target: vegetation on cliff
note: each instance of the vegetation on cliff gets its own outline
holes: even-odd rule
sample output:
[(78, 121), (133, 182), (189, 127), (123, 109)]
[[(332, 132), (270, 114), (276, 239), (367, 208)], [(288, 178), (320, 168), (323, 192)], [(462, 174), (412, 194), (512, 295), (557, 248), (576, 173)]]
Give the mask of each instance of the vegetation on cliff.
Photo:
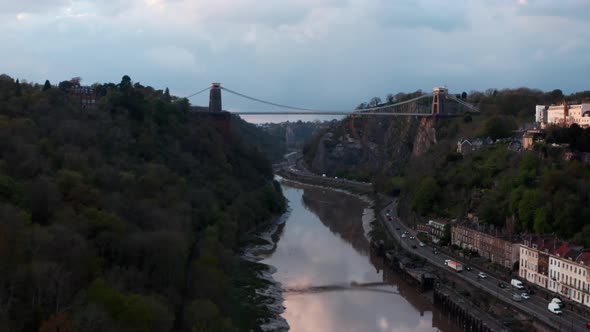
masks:
[[(0, 331), (222, 331), (251, 330), (258, 315), (235, 299), (240, 281), (233, 278), (233, 272), (240, 268), (233, 254), (244, 234), (286, 208), (280, 189), (274, 182), (271, 166), (259, 150), (227, 131), (217, 118), (190, 113), (188, 101), (131, 81), (126, 75), (119, 84), (94, 84), (98, 103), (82, 109), (79, 97), (68, 92), (78, 82), (64, 81), (59, 86), (28, 84), (0, 75)], [(255, 292), (240, 290), (242, 296), (252, 296)]]
[[(587, 203), (590, 199), (590, 169), (577, 160), (567, 160), (564, 147), (555, 147), (550, 143), (567, 143), (575, 151), (590, 151), (590, 129), (580, 129), (576, 124), (568, 128), (551, 127), (546, 131), (545, 144), (538, 144), (532, 151), (515, 152), (508, 149), (508, 143), (496, 144), (467, 155), (455, 153), (457, 139), (474, 136), (499, 138), (512, 136), (511, 132), (519, 122), (531, 121), (535, 104), (541, 104), (546, 100), (563, 100), (563, 96), (551, 99), (556, 93), (539, 94), (533, 91), (519, 89), (520, 95), (513, 91), (495, 92), (483, 97), (484, 115), (469, 122), (455, 119), (444, 124), (446, 137), (424, 155), (410, 161), (403, 174), (402, 195), (400, 209), (405, 218), (433, 217), (465, 218), (469, 212), (476, 214), (483, 222), (516, 232), (554, 233), (564, 238), (574, 239), (579, 243), (589, 246), (590, 225), (586, 222), (590, 216), (590, 209)], [(520, 108), (508, 103), (506, 99), (514, 101)], [(590, 93), (580, 93), (575, 96), (590, 96)], [(573, 100), (573, 96), (566, 96), (567, 100)], [(498, 104), (494, 105), (490, 100), (496, 100)]]

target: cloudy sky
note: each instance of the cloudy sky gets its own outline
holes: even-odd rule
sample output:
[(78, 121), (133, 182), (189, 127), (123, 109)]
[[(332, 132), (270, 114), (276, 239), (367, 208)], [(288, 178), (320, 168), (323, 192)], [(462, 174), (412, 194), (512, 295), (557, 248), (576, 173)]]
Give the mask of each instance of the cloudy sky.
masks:
[[(185, 96), (206, 87), (213, 81), (220, 81), (225, 87), (257, 97), (285, 104), (325, 109), (349, 109), (374, 96), (384, 97), (389, 92), (428, 90), (437, 85), (447, 85), (452, 92), (525, 86), (547, 90), (558, 88), (570, 92), (590, 89), (590, 0), (222, 0), (0, 0), (0, 71), (14, 77), (42, 83), (46, 78), (55, 83), (76, 76), (82, 77), (85, 84), (97, 82), (119, 82), (122, 75), (127, 74), (136, 82), (160, 88), (169, 87), (174, 95)], [(257, 110), (256, 104), (224, 95), (224, 109)], [(207, 96), (203, 94), (190, 100), (195, 104), (205, 104)]]

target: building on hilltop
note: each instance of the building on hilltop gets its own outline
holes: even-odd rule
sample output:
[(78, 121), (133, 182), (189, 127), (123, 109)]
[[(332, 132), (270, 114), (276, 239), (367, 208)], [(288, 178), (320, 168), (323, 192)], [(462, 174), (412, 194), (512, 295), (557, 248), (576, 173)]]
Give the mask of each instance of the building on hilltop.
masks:
[(554, 124), (562, 126), (569, 126), (575, 123), (579, 125), (580, 127), (585, 128), (590, 126), (590, 103), (585, 103), (572, 105), (568, 105), (566, 102), (561, 105), (553, 105), (551, 106), (537, 105), (535, 109), (535, 119), (541, 126), (541, 128), (545, 128), (547, 125)]
[(513, 236), (509, 234), (505, 234), (500, 232), (495, 229), (474, 223), (453, 224), (451, 232), (451, 240), (453, 244), (465, 249), (475, 250), (481, 256), (488, 259), (492, 262), (503, 266), (507, 268), (511, 269), (515, 263), (519, 260), (519, 238)]
[(93, 87), (87, 86), (74, 85), (67, 90), (69, 96), (73, 96), (77, 100), (79, 104), (82, 109), (94, 109), (96, 106), (96, 93)]
[(520, 245), (520, 257), (519, 276), (527, 281), (586, 306), (590, 307), (590, 251), (572, 243), (559, 241), (553, 237), (531, 236)]

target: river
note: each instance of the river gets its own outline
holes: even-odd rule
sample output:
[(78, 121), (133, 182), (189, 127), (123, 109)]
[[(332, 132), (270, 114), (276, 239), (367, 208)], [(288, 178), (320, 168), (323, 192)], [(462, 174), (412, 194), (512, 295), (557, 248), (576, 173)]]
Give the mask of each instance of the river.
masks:
[(284, 225), (275, 236), (278, 241), (275, 249), (261, 262), (276, 267), (273, 278), (282, 284), (285, 310), (282, 316), (287, 320), (291, 330), (296, 332), (335, 331), (453, 331), (458, 329), (449, 323), (444, 315), (433, 307), (427, 299), (388, 268), (384, 270), (380, 259), (371, 255), (365, 232), (373, 215), (368, 202), (346, 193), (283, 182), (282, 187), (291, 210)]

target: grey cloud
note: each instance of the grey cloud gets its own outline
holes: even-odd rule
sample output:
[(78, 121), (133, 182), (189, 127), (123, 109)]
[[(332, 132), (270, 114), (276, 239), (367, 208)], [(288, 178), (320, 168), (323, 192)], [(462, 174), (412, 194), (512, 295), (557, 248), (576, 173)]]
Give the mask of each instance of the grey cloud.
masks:
[(5, 14), (10, 13), (28, 12), (35, 13), (40, 13), (51, 10), (61, 8), (69, 4), (71, 2), (68, 0), (2, 0), (0, 3), (0, 12)]
[(529, 0), (524, 4), (519, 6), (518, 13), (523, 16), (543, 16), (562, 17), (580, 20), (588, 21), (588, 14), (590, 11), (590, 1), (586, 0), (561, 0), (557, 1), (553, 0)]
[(438, 2), (425, 3), (420, 1), (415, 3), (405, 2), (397, 2), (385, 0), (380, 0), (375, 8), (376, 16), (381, 24), (396, 27), (413, 29), (416, 28), (429, 28), (437, 31), (448, 32), (467, 27), (469, 24), (467, 17), (461, 6), (453, 2), (453, 6), (447, 5), (438, 5)]

